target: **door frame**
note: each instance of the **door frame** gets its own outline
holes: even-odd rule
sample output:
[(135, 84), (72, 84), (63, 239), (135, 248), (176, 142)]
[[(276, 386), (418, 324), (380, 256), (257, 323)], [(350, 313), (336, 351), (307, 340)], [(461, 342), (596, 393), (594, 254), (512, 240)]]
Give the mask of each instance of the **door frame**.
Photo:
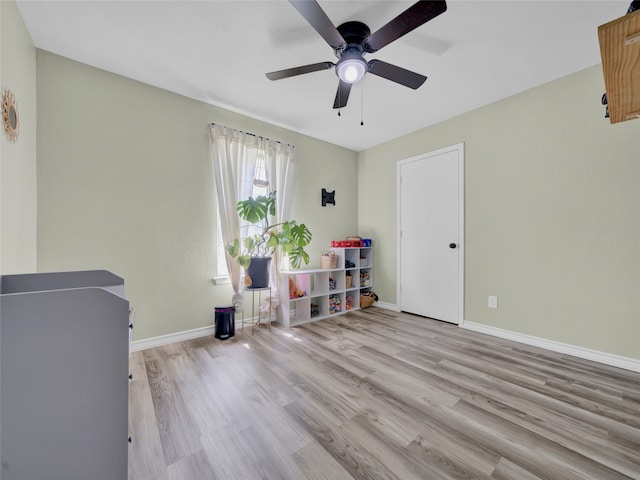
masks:
[(398, 311), (400, 311), (402, 303), (401, 280), (401, 185), (401, 168), (404, 164), (454, 151), (458, 152), (458, 247), (459, 251), (458, 274), (458, 326), (462, 327), (464, 323), (464, 288), (465, 252), (464, 215), (465, 211), (464, 196), (464, 142), (399, 160), (396, 163), (396, 243), (397, 247), (396, 260), (396, 294)]

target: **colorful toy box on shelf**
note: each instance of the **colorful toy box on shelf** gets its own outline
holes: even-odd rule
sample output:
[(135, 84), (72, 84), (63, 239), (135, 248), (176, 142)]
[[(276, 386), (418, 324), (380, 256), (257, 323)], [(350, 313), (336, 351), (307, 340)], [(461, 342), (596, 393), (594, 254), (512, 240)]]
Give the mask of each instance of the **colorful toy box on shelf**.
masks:
[(352, 309), (354, 306), (354, 299), (351, 295), (347, 295), (345, 301), (345, 308), (347, 311)]
[(306, 293), (298, 288), (295, 284), (295, 283), (291, 277), (289, 277), (289, 298), (292, 299), (298, 298), (302, 297), (306, 295)]
[(318, 305), (314, 303), (311, 303), (310, 310), (310, 317), (316, 317), (320, 315), (320, 310)]
[(335, 290), (336, 288), (336, 280), (331, 277), (329, 277), (329, 290)]
[(364, 239), (358, 236), (349, 236), (344, 240), (332, 240), (331, 245), (333, 247), (351, 248), (366, 247), (371, 247), (372, 241), (371, 239)]
[(339, 297), (337, 294), (333, 294), (329, 296), (329, 313), (332, 314), (336, 313), (341, 312), (341, 302)]

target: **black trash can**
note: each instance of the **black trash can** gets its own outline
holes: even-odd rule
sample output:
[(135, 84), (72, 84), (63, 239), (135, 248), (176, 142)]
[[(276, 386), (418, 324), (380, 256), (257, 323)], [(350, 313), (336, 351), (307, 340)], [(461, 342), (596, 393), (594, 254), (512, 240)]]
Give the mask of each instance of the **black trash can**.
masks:
[(214, 338), (224, 339), (222, 340), (235, 336), (235, 308), (233, 305), (227, 306), (215, 307), (215, 329)]

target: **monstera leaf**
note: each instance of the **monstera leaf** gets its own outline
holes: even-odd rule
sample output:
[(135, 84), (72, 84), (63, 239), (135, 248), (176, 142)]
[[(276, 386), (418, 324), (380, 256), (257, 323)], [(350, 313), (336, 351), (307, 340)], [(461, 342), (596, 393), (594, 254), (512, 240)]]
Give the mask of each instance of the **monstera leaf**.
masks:
[(254, 225), (259, 225), (261, 232), (256, 235), (246, 237), (242, 242), (237, 238), (225, 246), (226, 250), (231, 257), (236, 259), (240, 265), (245, 268), (249, 265), (251, 257), (270, 257), (280, 246), (284, 255), (289, 257), (291, 265), (298, 269), (302, 262), (309, 264), (309, 256), (304, 249), (310, 242), (313, 236), (305, 224), (299, 224), (295, 221), (291, 221), (270, 225), (269, 219), (274, 217), (276, 212), (276, 192), (272, 191), (267, 195), (252, 197), (238, 202), (237, 209), (239, 217)]

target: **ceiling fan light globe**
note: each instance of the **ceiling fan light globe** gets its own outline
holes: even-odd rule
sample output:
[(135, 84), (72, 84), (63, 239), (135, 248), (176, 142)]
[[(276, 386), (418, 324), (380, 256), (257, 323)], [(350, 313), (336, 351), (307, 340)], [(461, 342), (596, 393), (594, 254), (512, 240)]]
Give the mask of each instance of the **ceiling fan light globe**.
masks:
[(366, 72), (367, 68), (366, 62), (360, 57), (356, 58), (349, 58), (341, 60), (336, 67), (337, 74), (341, 81), (351, 84), (356, 83), (362, 79)]

